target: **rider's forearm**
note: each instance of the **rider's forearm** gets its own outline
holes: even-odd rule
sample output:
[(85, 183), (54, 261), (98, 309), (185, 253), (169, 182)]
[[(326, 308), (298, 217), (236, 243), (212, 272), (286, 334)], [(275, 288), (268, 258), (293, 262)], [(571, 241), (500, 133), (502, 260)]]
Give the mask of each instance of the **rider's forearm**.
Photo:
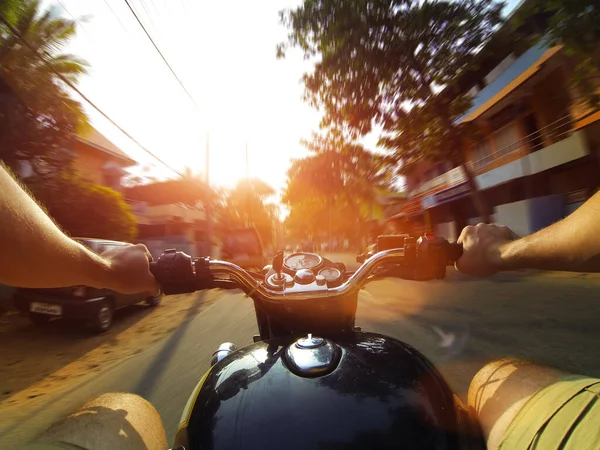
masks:
[(595, 272), (600, 272), (600, 234), (598, 230), (600, 223), (600, 193), (598, 193), (566, 218), (529, 236), (511, 242), (501, 247), (500, 255), (501, 260), (500, 267), (505, 270), (529, 268), (544, 270), (582, 271)]
[(102, 287), (110, 275), (110, 268), (108, 262), (65, 235), (30, 196), (17, 183), (0, 163), (0, 283), (12, 286), (25, 287), (60, 287), (80, 285), (86, 285), (94, 287)]

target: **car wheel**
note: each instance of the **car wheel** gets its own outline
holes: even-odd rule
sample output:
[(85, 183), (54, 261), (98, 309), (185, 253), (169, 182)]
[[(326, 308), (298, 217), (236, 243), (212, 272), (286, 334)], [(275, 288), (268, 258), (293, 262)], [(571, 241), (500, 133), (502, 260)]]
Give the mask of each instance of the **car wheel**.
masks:
[(52, 318), (51, 316), (45, 314), (35, 313), (29, 313), (29, 318), (32, 323), (37, 326), (41, 326), (46, 324), (49, 323)]
[(162, 292), (156, 296), (152, 296), (147, 298), (146, 300), (146, 304), (152, 307), (154, 307), (158, 306), (161, 302), (163, 294), (162, 295)]
[(97, 333), (104, 333), (109, 329), (113, 322), (114, 313), (114, 309), (112, 305), (109, 301), (105, 300), (99, 303), (94, 316), (91, 321), (92, 329)]

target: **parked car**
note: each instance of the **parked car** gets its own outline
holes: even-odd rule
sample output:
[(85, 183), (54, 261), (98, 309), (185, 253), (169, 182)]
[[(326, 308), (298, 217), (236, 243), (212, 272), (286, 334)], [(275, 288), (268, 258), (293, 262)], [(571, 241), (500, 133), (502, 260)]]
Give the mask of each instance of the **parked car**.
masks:
[(255, 227), (238, 227), (236, 228), (230, 228), (223, 240), (223, 245), (221, 251), (221, 259), (231, 262), (246, 269), (250, 269), (260, 271), (268, 262), (260, 235)]
[[(155, 296), (149, 296), (145, 293), (130, 295), (121, 294), (105, 289), (99, 289), (83, 286), (46, 289), (18, 288), (14, 294), (14, 301), (17, 308), (22, 312), (29, 315), (30, 320), (37, 325), (45, 324), (54, 318), (62, 317), (87, 322), (95, 332), (101, 333), (107, 331), (113, 323), (114, 314), (117, 309), (143, 301), (154, 307), (160, 304), (162, 294)], [(101, 254), (107, 250), (115, 247), (127, 245), (123, 242), (99, 239), (85, 238), (74, 238), (79, 242), (86, 246), (96, 253)]]

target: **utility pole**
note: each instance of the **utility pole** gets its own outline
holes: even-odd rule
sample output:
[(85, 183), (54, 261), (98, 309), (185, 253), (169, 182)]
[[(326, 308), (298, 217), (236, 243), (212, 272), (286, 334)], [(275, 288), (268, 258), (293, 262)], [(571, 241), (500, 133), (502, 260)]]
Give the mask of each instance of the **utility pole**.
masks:
[(249, 181), (249, 158), (248, 149), (248, 145), (246, 142), (245, 146), (245, 150), (246, 168), (246, 177)]
[(246, 141), (245, 148), (246, 171), (246, 181), (247, 185), (246, 200), (246, 222), (247, 220), (246, 226), (251, 226), (252, 220), (251, 222), (250, 199), (250, 191), (251, 187), (249, 175), (249, 164), (248, 145)]
[(212, 191), (210, 188), (210, 179), (209, 175), (210, 169), (210, 159), (209, 138), (209, 134), (207, 130), (206, 136), (205, 159), (205, 181), (207, 189), (207, 194), (205, 203), (206, 219), (207, 222), (206, 227), (206, 239), (208, 246), (208, 253), (206, 256), (212, 257), (212, 222), (213, 204)]

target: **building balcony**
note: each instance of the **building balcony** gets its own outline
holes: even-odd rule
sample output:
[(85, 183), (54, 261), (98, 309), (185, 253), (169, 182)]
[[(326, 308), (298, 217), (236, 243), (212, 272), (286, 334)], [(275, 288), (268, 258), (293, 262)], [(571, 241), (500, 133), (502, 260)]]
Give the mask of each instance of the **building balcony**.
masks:
[(466, 180), (464, 172), (461, 167), (457, 167), (441, 175), (421, 184), (418, 188), (414, 189), (410, 192), (410, 197), (412, 198), (429, 195), (433, 193), (461, 183)]
[(568, 118), (563, 118), (516, 142), (483, 159), (470, 164), (477, 175), (476, 180), (480, 189), (485, 189), (519, 178), (542, 172), (583, 157), (590, 153), (582, 131), (572, 131), (571, 123)]
[(173, 204), (149, 206), (144, 202), (129, 202), (132, 207), (132, 211), (137, 218), (139, 224), (155, 224), (172, 222), (174, 221), (186, 223), (192, 223), (200, 221), (206, 221), (206, 211), (200, 209), (178, 204)]
[[(583, 131), (572, 131), (570, 121), (562, 119), (481, 159), (469, 162), (470, 167), (476, 175), (476, 181), (479, 189), (483, 190), (520, 178), (536, 174), (584, 157), (590, 153)], [(445, 192), (451, 189), (456, 190), (460, 186), (465, 184), (466, 178), (462, 168), (458, 167), (426, 182), (411, 192), (411, 198), (421, 198), (424, 209), (432, 207), (450, 200), (453, 196), (445, 196)], [(459, 192), (463, 195), (467, 194), (467, 190)]]

